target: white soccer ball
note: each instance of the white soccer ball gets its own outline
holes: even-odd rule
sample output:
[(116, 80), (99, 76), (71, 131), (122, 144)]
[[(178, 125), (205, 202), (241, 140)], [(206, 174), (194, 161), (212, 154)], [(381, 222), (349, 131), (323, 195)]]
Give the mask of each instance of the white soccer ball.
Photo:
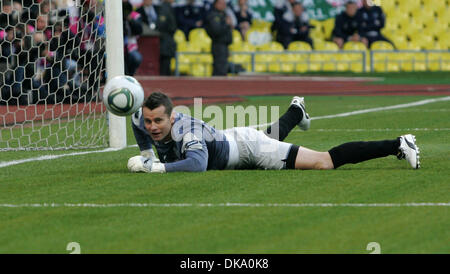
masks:
[(130, 76), (120, 75), (122, 76), (117, 76), (107, 81), (103, 91), (103, 102), (108, 110), (112, 113), (119, 116), (127, 116), (132, 114), (139, 110), (143, 103), (144, 99), (144, 91), (140, 83), (134, 78)]

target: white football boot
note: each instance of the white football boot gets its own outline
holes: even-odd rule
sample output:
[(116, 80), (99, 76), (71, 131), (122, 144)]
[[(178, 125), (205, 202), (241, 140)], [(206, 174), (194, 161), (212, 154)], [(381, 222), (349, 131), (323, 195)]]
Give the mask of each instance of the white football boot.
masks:
[(298, 125), (300, 129), (305, 131), (309, 129), (311, 120), (308, 113), (306, 113), (305, 103), (304, 101), (304, 97), (302, 97), (294, 96), (291, 102), (291, 105), (293, 105), (297, 106), (301, 109), (303, 113), (303, 117), (299, 124)]
[(419, 154), (420, 152), (418, 146), (415, 144), (416, 140), (415, 136), (410, 134), (406, 134), (408, 135), (404, 135), (400, 136), (400, 140), (399, 153), (397, 156), (398, 159), (406, 159), (411, 166), (415, 169), (421, 168), (420, 167)]

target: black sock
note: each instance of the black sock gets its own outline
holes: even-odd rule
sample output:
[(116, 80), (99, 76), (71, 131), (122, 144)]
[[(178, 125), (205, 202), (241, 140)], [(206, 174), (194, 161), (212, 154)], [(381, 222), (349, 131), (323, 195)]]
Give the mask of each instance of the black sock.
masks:
[(297, 106), (291, 105), (287, 111), (278, 121), (274, 123), (263, 132), (269, 137), (276, 140), (283, 141), (288, 135), (293, 128), (301, 121), (303, 117), (303, 113), (301, 109)]
[(345, 164), (351, 163), (353, 164), (376, 158), (385, 157), (391, 155), (397, 155), (400, 144), (400, 139), (398, 138), (394, 140), (373, 141), (367, 142), (351, 142), (340, 145), (329, 150), (330, 155), (334, 165), (334, 168), (337, 168)]

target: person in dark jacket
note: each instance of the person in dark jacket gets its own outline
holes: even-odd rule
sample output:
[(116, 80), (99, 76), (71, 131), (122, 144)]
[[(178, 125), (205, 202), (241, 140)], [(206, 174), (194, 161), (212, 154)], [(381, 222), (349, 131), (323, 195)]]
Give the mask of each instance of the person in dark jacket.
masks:
[(173, 36), (177, 28), (177, 25), (174, 11), (172, 7), (173, 0), (164, 0), (159, 8), (158, 17), (157, 21), (156, 28), (160, 33), (160, 75), (171, 75), (170, 62), (171, 58), (175, 57), (176, 49), (176, 43)]
[(175, 10), (176, 18), (178, 24), (178, 28), (183, 31), (187, 39), (189, 38), (189, 32), (193, 29), (202, 27), (205, 15), (205, 10), (202, 3), (196, 3), (195, 0), (187, 0), (186, 4), (178, 6)]
[(381, 7), (373, 5), (371, 0), (362, 0), (363, 5), (358, 11), (356, 15), (359, 21), (359, 31), (360, 35), (368, 40), (368, 46), (370, 47), (373, 42), (378, 41), (385, 41), (390, 43), (394, 45), (392, 42), (381, 34), (381, 30), (385, 25), (385, 15)]
[(137, 12), (141, 14), (142, 22), (148, 26), (152, 30), (156, 28), (157, 16), (157, 8), (158, 7), (153, 4), (153, 0), (143, 0), (143, 5), (136, 10)]
[(141, 54), (138, 50), (138, 42), (137, 42), (139, 35), (141, 35), (143, 31), (141, 16), (138, 12), (134, 11), (133, 10), (132, 6), (128, 1), (124, 0), (123, 3), (123, 26), (125, 49), (125, 74), (128, 75), (133, 76), (139, 67), (142, 62), (143, 58)]
[(250, 29), (252, 23), (252, 19), (253, 17), (248, 5), (247, 0), (239, 0), (238, 2), (238, 6), (234, 11), (235, 16), (237, 21), (236, 27), (235, 27), (241, 34), (243, 40), (245, 40), (247, 31)]
[(356, 41), (363, 42), (367, 47), (368, 43), (367, 38), (359, 36), (359, 24), (358, 19), (356, 15), (358, 8), (357, 4), (355, 0), (348, 0), (345, 5), (345, 11), (338, 15), (335, 20), (335, 26), (332, 33), (332, 40), (340, 47), (338, 48), (342, 48), (346, 41)]
[(304, 8), (302, 4), (296, 1), (292, 6), (292, 16), (284, 16), (279, 20), (280, 25), (280, 29), (277, 33), (277, 41), (282, 44), (286, 50), (292, 41), (301, 41), (306, 42), (311, 45), (311, 48), (313, 48), (313, 40), (309, 37), (310, 27), (308, 15), (304, 12)]
[(231, 18), (227, 15), (225, 11), (227, 7), (225, 0), (215, 0), (214, 7), (211, 11), (207, 16), (205, 22), (205, 29), (207, 33), (210, 37), (212, 41), (211, 47), (211, 51), (213, 56), (213, 76), (226, 76), (228, 71), (228, 61), (227, 61), (229, 53), (228, 51), (228, 47), (232, 42), (232, 32), (233, 26)]

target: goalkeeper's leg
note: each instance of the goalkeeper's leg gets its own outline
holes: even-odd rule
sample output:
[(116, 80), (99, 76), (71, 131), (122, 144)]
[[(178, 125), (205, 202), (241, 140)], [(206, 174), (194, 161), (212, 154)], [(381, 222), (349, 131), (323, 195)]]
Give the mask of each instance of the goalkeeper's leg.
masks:
[[(401, 159), (406, 159), (414, 169), (420, 168), (419, 161), (419, 150), (415, 143), (415, 138), (411, 135), (405, 135), (393, 140), (363, 142), (350, 142), (335, 147), (326, 152), (319, 152), (304, 147), (300, 147), (293, 145), (289, 154), (287, 161), (287, 168), (304, 169), (335, 169), (343, 165), (351, 163), (354, 164), (372, 159), (394, 155)], [(295, 161), (293, 158), (295, 154)]]
[(292, 98), (291, 104), (286, 113), (264, 131), (265, 134), (269, 137), (276, 140), (283, 141), (288, 135), (293, 128), (298, 125), (300, 129), (304, 130), (308, 130), (310, 126), (310, 117), (306, 111), (304, 99), (305, 98), (296, 96)]

